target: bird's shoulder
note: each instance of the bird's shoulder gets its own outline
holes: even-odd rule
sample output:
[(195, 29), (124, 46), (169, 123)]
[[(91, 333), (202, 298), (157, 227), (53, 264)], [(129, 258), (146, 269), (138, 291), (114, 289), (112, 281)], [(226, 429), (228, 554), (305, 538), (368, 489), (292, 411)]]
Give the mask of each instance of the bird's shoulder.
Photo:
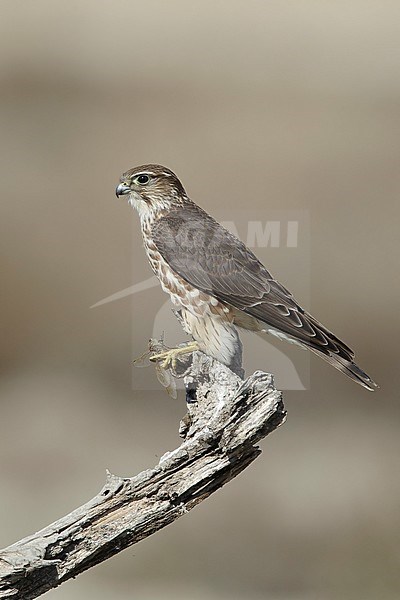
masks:
[(206, 253), (207, 255), (214, 254), (239, 262), (244, 261), (248, 264), (248, 260), (260, 269), (265, 269), (255, 255), (247, 248), (243, 242), (224, 227), (203, 209), (191, 201), (187, 201), (184, 205), (175, 207), (153, 223), (151, 233), (155, 243), (170, 252), (182, 251), (200, 255)]

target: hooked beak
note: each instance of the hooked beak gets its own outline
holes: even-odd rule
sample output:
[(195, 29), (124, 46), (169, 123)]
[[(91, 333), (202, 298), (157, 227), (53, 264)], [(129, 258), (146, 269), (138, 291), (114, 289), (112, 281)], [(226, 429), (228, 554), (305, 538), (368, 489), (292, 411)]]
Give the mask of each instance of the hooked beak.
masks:
[(115, 192), (117, 197), (128, 194), (131, 191), (129, 186), (125, 183), (120, 183), (116, 188)]

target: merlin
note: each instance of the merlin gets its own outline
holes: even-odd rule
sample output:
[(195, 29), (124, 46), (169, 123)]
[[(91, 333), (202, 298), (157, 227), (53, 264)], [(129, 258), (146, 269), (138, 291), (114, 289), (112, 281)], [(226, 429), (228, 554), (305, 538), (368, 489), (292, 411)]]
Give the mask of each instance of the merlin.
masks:
[(116, 196), (126, 195), (129, 203), (139, 214), (144, 245), (150, 264), (164, 291), (168, 293), (179, 314), (184, 329), (193, 339), (192, 343), (157, 356), (164, 361), (164, 368), (180, 353), (199, 350), (232, 368), (241, 352), (241, 344), (237, 329), (243, 328), (255, 332), (264, 332), (309, 349), (368, 390), (372, 391), (378, 386), (354, 361), (354, 351), (299, 305), (291, 293), (277, 281), (252, 252), (237, 238), (191, 200), (177, 176), (169, 169), (153, 163), (130, 169), (123, 174), (116, 189)]

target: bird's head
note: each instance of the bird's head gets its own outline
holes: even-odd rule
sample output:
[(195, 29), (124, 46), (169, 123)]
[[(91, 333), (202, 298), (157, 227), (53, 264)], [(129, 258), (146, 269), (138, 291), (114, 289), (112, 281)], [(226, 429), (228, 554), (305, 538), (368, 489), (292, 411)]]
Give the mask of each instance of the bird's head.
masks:
[(116, 189), (116, 196), (127, 195), (129, 204), (133, 207), (137, 209), (141, 218), (155, 218), (171, 208), (174, 205), (181, 203), (187, 199), (186, 193), (181, 183), (176, 175), (169, 169), (160, 165), (150, 164), (132, 168), (127, 171), (121, 176), (119, 184)]

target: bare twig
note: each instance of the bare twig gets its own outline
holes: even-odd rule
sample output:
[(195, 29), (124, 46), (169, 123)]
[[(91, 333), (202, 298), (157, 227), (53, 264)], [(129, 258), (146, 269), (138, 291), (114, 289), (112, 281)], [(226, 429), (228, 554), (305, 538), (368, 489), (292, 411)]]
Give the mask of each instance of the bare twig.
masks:
[(198, 352), (194, 354), (190, 378), (186, 378), (186, 384), (196, 382), (197, 401), (189, 404), (187, 417), (181, 424), (180, 432), (185, 441), (175, 450), (165, 453), (157, 466), (130, 478), (122, 478), (109, 474), (105, 486), (92, 500), (44, 529), (12, 545), (0, 552), (0, 598), (29, 600), (35, 598), (166, 526), (187, 512), (246, 468), (262, 452), (255, 444), (278, 427), (286, 419), (280, 392), (274, 388), (272, 376), (258, 371), (244, 381), (221, 364)]

